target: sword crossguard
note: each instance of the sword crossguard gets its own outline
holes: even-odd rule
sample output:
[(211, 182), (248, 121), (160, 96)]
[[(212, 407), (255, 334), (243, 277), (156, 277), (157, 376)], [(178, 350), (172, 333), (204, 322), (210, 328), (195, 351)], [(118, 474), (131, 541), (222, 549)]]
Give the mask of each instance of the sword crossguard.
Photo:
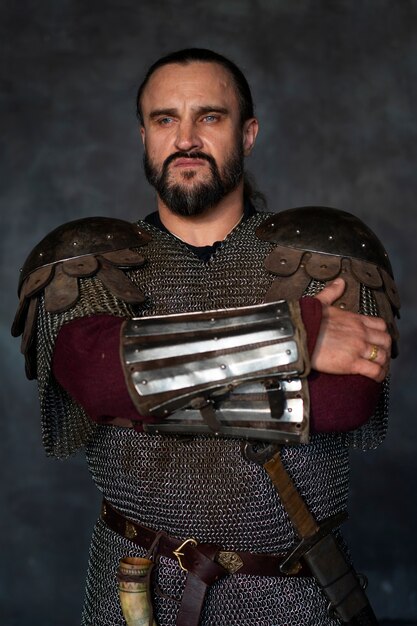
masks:
[(333, 530), (342, 524), (347, 519), (348, 515), (346, 511), (343, 511), (327, 518), (320, 523), (319, 523), (317, 532), (310, 536), (302, 539), (300, 541), (289, 553), (281, 564), (280, 566), (280, 570), (283, 574), (290, 575), (297, 571), (297, 566), (300, 560), (309, 549)]

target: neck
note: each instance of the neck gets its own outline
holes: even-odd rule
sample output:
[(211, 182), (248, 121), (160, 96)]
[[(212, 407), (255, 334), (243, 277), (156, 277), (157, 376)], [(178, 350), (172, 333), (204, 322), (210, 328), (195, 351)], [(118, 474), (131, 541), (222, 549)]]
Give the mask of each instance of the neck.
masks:
[(223, 241), (239, 222), (243, 215), (243, 185), (240, 185), (229, 194), (217, 205), (208, 209), (203, 213), (197, 216), (180, 216), (173, 213), (162, 201), (158, 195), (158, 209), (161, 221), (168, 230), (175, 236), (185, 242), (197, 247), (210, 246), (217, 241)]

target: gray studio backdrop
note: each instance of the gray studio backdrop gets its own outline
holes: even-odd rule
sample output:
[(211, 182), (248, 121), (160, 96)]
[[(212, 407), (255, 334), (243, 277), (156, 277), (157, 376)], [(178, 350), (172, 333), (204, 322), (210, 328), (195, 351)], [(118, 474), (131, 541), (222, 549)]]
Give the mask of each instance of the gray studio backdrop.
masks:
[(15, 308), (18, 271), (28, 251), (51, 229), (68, 220), (95, 215), (113, 216), (133, 220), (155, 209), (153, 195), (142, 178), (139, 138), (134, 111), (135, 89), (145, 69), (155, 58), (174, 49), (194, 45), (213, 48), (231, 57), (244, 69), (253, 88), (261, 130), (256, 150), (248, 165), (268, 199), (271, 211), (309, 204), (329, 205), (353, 212), (368, 223), (382, 239), (390, 255), (403, 300), (401, 356), (392, 369), (391, 424), (387, 441), (375, 453), (352, 453), (352, 487), (347, 534), (358, 569), (365, 572), (371, 581), (369, 592), (379, 616), (392, 624), (417, 623), (416, 461), (416, 322), (415, 253), (417, 238), (415, 208), (417, 191), (416, 170), (417, 1), (413, 0), (225, 0), (219, 3), (175, 0), (4, 0), (0, 1), (1, 81), (1, 264), (2, 280), (1, 317), (1, 440), (2, 478), (0, 623), (5, 626), (72, 626), (79, 622), (91, 524), (97, 515), (99, 500), (87, 474), (82, 455), (63, 463), (43, 457), (35, 384), (26, 381), (18, 344), (8, 332)]

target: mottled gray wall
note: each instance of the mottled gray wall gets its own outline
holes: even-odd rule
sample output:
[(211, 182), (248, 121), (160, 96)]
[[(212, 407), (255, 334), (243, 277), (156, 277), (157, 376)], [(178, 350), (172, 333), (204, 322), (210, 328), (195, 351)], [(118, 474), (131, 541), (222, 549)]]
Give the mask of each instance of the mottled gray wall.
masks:
[(370, 595), (380, 616), (396, 623), (417, 620), (416, 509), (414, 478), (416, 471), (416, 323), (415, 252), (417, 233), (415, 213), (416, 167), (417, 1), (411, 0), (228, 0), (218, 3), (176, 0), (4, 0), (0, 1), (1, 82), (1, 184), (2, 284), (1, 313), (2, 399), (0, 448), (2, 461), (1, 566), (1, 625), (70, 626), (78, 623), (91, 524), (97, 512), (98, 498), (89, 480), (82, 457), (63, 463), (43, 458), (35, 384), (25, 381), (17, 341), (10, 338), (9, 329), (16, 302), (15, 291), (19, 268), (27, 253), (48, 230), (68, 220), (97, 214), (134, 219), (154, 208), (153, 195), (143, 180), (134, 106), (135, 87), (147, 66), (162, 53), (192, 45), (211, 47), (229, 56), (242, 66), (253, 87), (261, 129), (257, 149), (249, 164), (274, 211), (305, 204), (332, 205), (355, 213), (373, 228), (388, 248), (403, 298), (401, 359), (393, 365), (391, 425), (388, 440), (376, 453), (352, 453), (353, 477), (351, 516), (347, 529), (356, 563), (371, 578)]

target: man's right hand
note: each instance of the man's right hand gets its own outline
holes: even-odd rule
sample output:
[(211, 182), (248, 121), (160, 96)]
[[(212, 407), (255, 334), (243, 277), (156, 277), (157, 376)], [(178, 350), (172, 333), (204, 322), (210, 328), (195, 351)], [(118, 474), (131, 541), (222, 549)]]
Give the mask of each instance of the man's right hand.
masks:
[(381, 383), (388, 374), (391, 349), (391, 338), (387, 330), (387, 326), (384, 320), (380, 318), (353, 313), (332, 305), (343, 294), (345, 287), (344, 279), (338, 278), (322, 290), (316, 297), (322, 304), (322, 320), (319, 333), (311, 361), (312, 368), (320, 372), (331, 374), (360, 374)]

